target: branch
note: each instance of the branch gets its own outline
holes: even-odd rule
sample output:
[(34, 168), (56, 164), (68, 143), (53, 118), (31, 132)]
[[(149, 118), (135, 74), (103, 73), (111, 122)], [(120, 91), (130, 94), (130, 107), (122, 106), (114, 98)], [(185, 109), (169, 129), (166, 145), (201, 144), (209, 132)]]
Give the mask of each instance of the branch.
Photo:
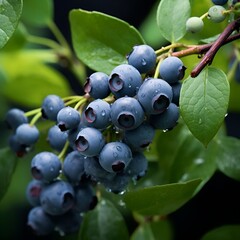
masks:
[[(196, 54), (200, 55), (205, 53), (211, 48), (214, 43), (208, 43), (210, 44), (196, 45), (195, 45), (186, 49), (175, 52), (172, 53), (172, 56), (181, 57), (187, 56), (190, 55)], [(238, 39), (240, 39), (240, 33), (233, 35), (227, 38), (222, 45), (222, 46), (227, 44)]]
[(191, 73), (191, 77), (197, 77), (206, 65), (208, 65), (212, 63), (213, 59), (220, 47), (224, 45), (227, 40), (232, 33), (234, 31), (239, 29), (240, 25), (240, 18), (230, 23), (224, 30), (220, 35), (218, 38), (212, 45), (202, 59), (198, 65), (193, 69)]

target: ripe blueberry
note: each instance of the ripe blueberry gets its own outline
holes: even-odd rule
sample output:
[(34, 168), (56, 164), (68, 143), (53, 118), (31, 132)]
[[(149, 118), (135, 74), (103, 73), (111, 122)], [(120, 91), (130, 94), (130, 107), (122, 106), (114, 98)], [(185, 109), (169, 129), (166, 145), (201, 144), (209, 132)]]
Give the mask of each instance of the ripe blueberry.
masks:
[(129, 64), (133, 66), (141, 73), (147, 73), (151, 70), (154, 69), (156, 62), (156, 54), (153, 48), (148, 45), (147, 45), (143, 44), (145, 45), (140, 45), (134, 46), (132, 51), (129, 53), (127, 57), (128, 63)]

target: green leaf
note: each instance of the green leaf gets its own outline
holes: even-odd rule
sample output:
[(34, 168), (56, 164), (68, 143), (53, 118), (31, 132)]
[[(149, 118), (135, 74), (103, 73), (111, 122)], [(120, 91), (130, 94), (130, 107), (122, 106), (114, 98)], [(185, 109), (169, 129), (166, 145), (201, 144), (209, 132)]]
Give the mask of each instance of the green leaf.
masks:
[(125, 203), (128, 208), (139, 213), (143, 215), (166, 215), (171, 213), (177, 210), (193, 197), (195, 191), (198, 186), (201, 182), (200, 178), (194, 180), (182, 183), (176, 183), (156, 186), (142, 189), (125, 193), (124, 198)]
[(103, 199), (97, 205), (94, 210), (88, 212), (84, 217), (79, 234), (78, 239), (91, 240), (128, 240), (129, 236), (128, 231), (123, 218), (121, 214), (109, 200)]
[(19, 50), (24, 47), (27, 41), (26, 38), (27, 34), (28, 34), (26, 29), (24, 25), (20, 23), (19, 23), (17, 28), (14, 33), (10, 39), (1, 51), (15, 51)]
[(42, 50), (36, 51), (30, 51), (13, 52), (0, 55), (0, 63), (3, 67), (7, 80), (2, 89), (4, 96), (13, 101), (26, 106), (31, 107), (39, 107), (44, 97), (49, 94), (55, 94), (64, 97), (70, 95), (70, 89), (65, 78), (57, 71), (53, 68), (45, 64), (41, 58), (46, 59), (46, 57), (52, 58), (52, 56)]
[(169, 240), (173, 239), (172, 229), (170, 224), (168, 221), (164, 220), (160, 221), (158, 221), (146, 222), (140, 225), (139, 226), (134, 232), (131, 237), (130, 240)]
[(228, 105), (229, 99), (230, 90), (228, 81), (226, 76), (224, 72), (216, 68), (210, 67), (204, 70), (195, 78), (188, 77), (183, 83), (181, 91), (180, 100), (180, 109), (182, 117), (189, 129), (196, 138), (206, 146), (216, 134), (222, 124), (226, 114)]
[(240, 225), (226, 225), (214, 229), (205, 234), (201, 239), (202, 240), (239, 240), (240, 238)]
[(167, 41), (161, 34), (160, 30), (157, 24), (156, 19), (157, 10), (158, 2), (156, 2), (148, 15), (144, 20), (141, 25), (140, 24), (139, 30), (147, 44), (148, 44), (153, 47), (157, 47), (166, 45)]
[(157, 10), (157, 23), (161, 33), (163, 37), (169, 41), (170, 42), (176, 42), (182, 38), (185, 35), (186, 31), (186, 22), (190, 15), (191, 8), (189, 0), (161, 0)]
[(174, 163), (172, 164), (170, 172), (171, 176), (170, 181), (173, 182), (183, 182), (198, 178), (201, 178), (202, 180), (197, 189), (196, 192), (200, 191), (200, 190), (206, 183), (212, 177), (216, 170), (216, 154), (218, 150), (218, 145), (214, 142), (209, 144), (208, 148), (206, 148), (196, 139), (192, 135), (188, 135), (184, 140), (178, 150), (175, 156)]
[(73, 46), (78, 58), (90, 68), (96, 71), (101, 71), (109, 74), (115, 66), (126, 63), (126, 55), (131, 51), (133, 46), (144, 42), (140, 34), (134, 27), (123, 21), (114, 17), (95, 11), (91, 12), (83, 10), (72, 10), (70, 13), (70, 21), (73, 44)]
[(42, 1), (36, 0), (24, 0), (23, 7), (22, 15), (21, 19), (26, 23), (30, 25), (41, 27), (42, 27), (49, 24), (53, 17), (53, 4), (52, 0), (40, 0)]
[(0, 48), (2, 48), (7, 42), (10, 39), (14, 32), (17, 27), (22, 11), (22, 0), (6, 0), (0, 2)]
[(11, 178), (16, 166), (17, 162), (17, 158), (12, 152), (9, 148), (4, 148), (0, 149), (0, 201), (6, 192), (11, 181)]
[(221, 171), (226, 175), (231, 178), (236, 179), (234, 180), (240, 181), (240, 151), (239, 153), (240, 145), (240, 140), (236, 138), (227, 136), (226, 137), (222, 137), (217, 140), (218, 145), (217, 160), (217, 165), (220, 170)]
[(163, 182), (161, 183), (169, 183), (187, 181), (198, 178), (202, 178), (202, 182), (199, 185), (196, 192), (198, 192), (212, 176), (216, 170), (216, 158), (217, 144), (214, 142), (209, 144), (208, 148), (205, 148), (191, 133), (186, 126), (187, 125), (181, 123), (181, 120), (174, 130), (164, 133), (160, 133), (153, 143), (154, 147), (157, 151), (159, 167), (158, 172), (158, 176), (162, 176)]

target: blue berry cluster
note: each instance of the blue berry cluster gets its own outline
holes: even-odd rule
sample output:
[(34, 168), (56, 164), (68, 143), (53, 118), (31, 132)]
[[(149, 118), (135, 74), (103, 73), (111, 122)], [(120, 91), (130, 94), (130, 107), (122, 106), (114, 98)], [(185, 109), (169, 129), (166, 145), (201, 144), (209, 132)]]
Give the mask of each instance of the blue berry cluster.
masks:
[[(51, 121), (53, 125), (48, 130), (47, 140), (53, 151), (45, 151), (38, 153), (32, 158), (31, 165), (32, 179), (28, 185), (26, 191), (27, 198), (32, 207), (28, 217), (28, 225), (39, 235), (46, 235), (57, 229), (61, 235), (77, 231), (81, 224), (84, 213), (94, 208), (97, 203), (96, 192), (94, 186), (101, 184), (109, 191), (116, 193), (121, 193), (125, 191), (132, 180), (135, 182), (146, 174), (148, 163), (143, 151), (151, 144), (158, 129), (166, 131), (175, 127), (179, 118), (179, 98), (181, 86), (180, 80), (184, 77), (185, 68), (181, 60), (177, 57), (169, 56), (161, 62), (158, 74), (161, 78), (152, 77), (156, 67), (157, 58), (154, 50), (149, 45), (140, 45), (135, 47), (127, 56), (127, 63), (115, 67), (109, 75), (101, 72), (95, 72), (88, 77), (84, 86), (85, 95), (64, 98), (54, 95), (47, 95), (43, 101), (41, 108), (25, 113), (18, 109), (10, 109), (6, 116), (6, 122), (13, 132), (9, 141), (9, 145), (18, 156), (23, 156), (32, 148), (39, 138), (39, 131), (35, 125), (39, 118)], [(33, 114), (33, 119), (29, 122), (28, 117)]]

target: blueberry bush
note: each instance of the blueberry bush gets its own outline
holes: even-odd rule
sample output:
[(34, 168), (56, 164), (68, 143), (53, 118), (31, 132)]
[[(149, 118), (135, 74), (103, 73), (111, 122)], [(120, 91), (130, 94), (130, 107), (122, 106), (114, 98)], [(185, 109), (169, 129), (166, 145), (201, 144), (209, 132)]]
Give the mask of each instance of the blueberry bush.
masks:
[[(49, 0), (0, 0), (0, 101), (1, 132), (0, 167), (0, 208), (1, 238), (14, 239), (21, 233), (24, 239), (63, 239), (104, 240), (179, 239), (172, 218), (176, 212), (181, 210), (204, 190), (215, 174), (219, 173), (236, 182), (240, 181), (240, 140), (228, 134), (225, 120), (229, 112), (239, 112), (240, 36), (240, 2), (235, 0), (222, 1), (206, 0), (159, 0), (153, 6), (139, 28), (115, 16), (98, 11), (91, 11), (80, 8), (71, 9), (68, 16), (68, 29), (71, 34), (71, 41), (67, 40), (54, 21), (54, 8), (62, 3)], [(224, 224), (216, 224), (200, 230), (198, 236), (185, 234), (184, 239), (240, 239), (240, 213), (236, 211), (235, 216)], [(221, 219), (221, 208), (229, 208), (224, 204), (215, 211)], [(24, 209), (24, 213), (17, 213), (17, 208)], [(204, 203), (205, 199), (200, 206), (204, 210)], [(180, 221), (184, 226), (184, 216)]]

